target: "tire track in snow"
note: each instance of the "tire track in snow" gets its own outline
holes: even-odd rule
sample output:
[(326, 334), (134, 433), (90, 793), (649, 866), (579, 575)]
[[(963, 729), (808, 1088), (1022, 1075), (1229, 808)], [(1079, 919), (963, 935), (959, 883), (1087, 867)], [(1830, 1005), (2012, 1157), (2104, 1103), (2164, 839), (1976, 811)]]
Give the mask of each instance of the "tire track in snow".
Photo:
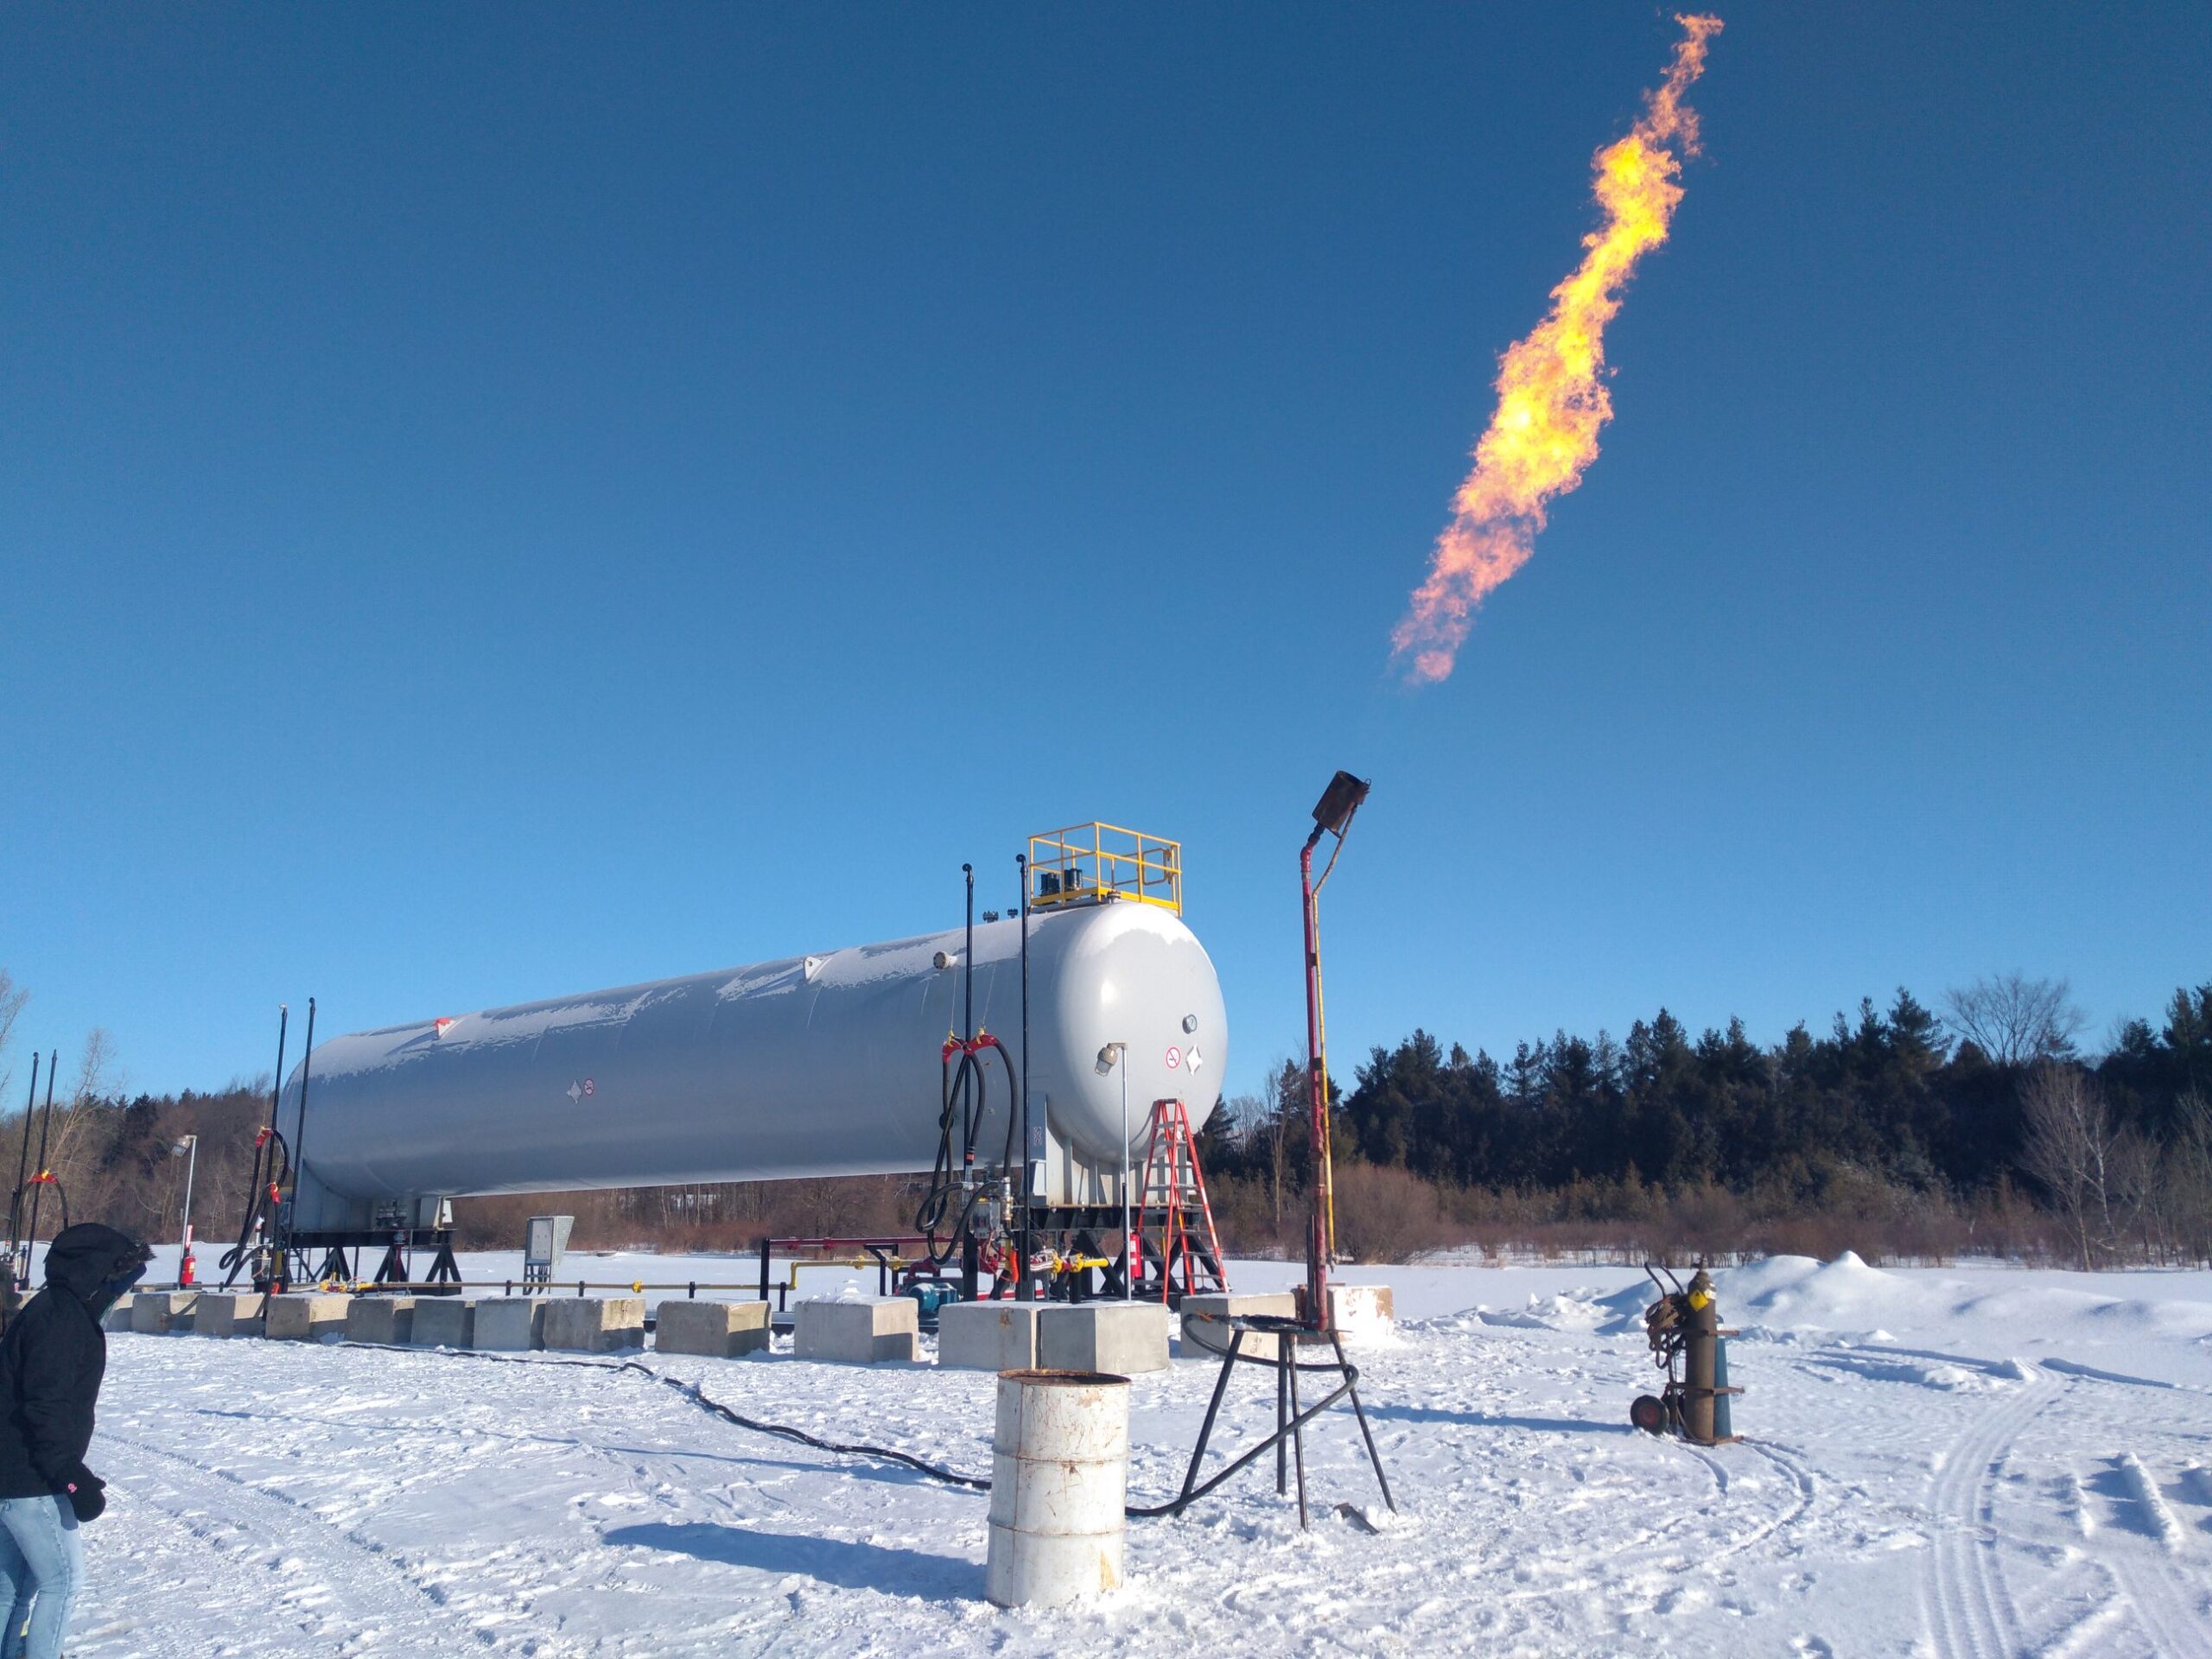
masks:
[(1947, 1449), (1931, 1494), (1933, 1538), (1923, 1592), (1924, 1620), (1939, 1655), (1958, 1659), (2003, 1659), (2021, 1650), (2020, 1621), (1998, 1561), (1993, 1516), (1995, 1478), (2008, 1452), (2037, 1417), (2064, 1393), (2067, 1386), (2035, 1367), (2022, 1365), (2026, 1379), (2018, 1394), (1981, 1413)]
[(1780, 1447), (1764, 1441), (1747, 1439), (1740, 1444), (1771, 1464), (1789, 1478), (1796, 1492), (1796, 1500), (1789, 1511), (1777, 1516), (1760, 1529), (1732, 1542), (1714, 1554), (1710, 1560), (1718, 1560), (1741, 1554), (1782, 1533), (1793, 1529), (1812, 1510), (1818, 1492), (1817, 1483), (1808, 1468)]
[(2143, 1526), (2100, 1529), (2110, 1546), (2098, 1552), (2098, 1561), (2110, 1572), (2130, 1611), (2158, 1654), (2168, 1659), (2212, 1654), (2212, 1632), (2205, 1623), (2203, 1584), (2183, 1576), (2182, 1529), (2149, 1470), (2133, 1451), (2123, 1451), (2109, 1460), (2143, 1517)]
[[(413, 1580), (385, 1550), (318, 1513), (302, 1503), (148, 1442), (103, 1431), (103, 1440), (175, 1471), (166, 1477), (188, 1506), (181, 1509), (129, 1486), (134, 1499), (194, 1532), (207, 1531), (194, 1512), (226, 1523), (270, 1557), (268, 1571), (284, 1573), (286, 1561), (302, 1559), (311, 1566), (315, 1581), (308, 1584), (288, 1573), (276, 1596), (293, 1613), (312, 1619), (343, 1618), (344, 1652), (369, 1652), (382, 1645), (402, 1655), (435, 1652), (451, 1642), (454, 1619), (432, 1592)], [(270, 1523), (258, 1526), (244, 1512), (258, 1511)], [(312, 1634), (331, 1635), (302, 1620), (302, 1628)]]
[[(1605, 1540), (1602, 1557), (1612, 1575), (1583, 1573), (1548, 1585), (1507, 1590), (1496, 1597), (1503, 1604), (1547, 1601), (1567, 1596), (1587, 1597), (1617, 1583), (1621, 1563), (1633, 1560), (1660, 1561), (1690, 1541), (1687, 1536), (1695, 1526), (1726, 1516), (1732, 1484), (1730, 1471), (1707, 1450), (1684, 1442), (1681, 1448), (1712, 1478), (1713, 1500), (1720, 1509), (1681, 1503), (1669, 1504), (1665, 1520), (1625, 1536)], [(1788, 1509), (1768, 1516), (1751, 1532), (1699, 1552), (1697, 1559), (1707, 1567), (1737, 1556), (1794, 1529), (1812, 1509), (1817, 1495), (1817, 1482), (1808, 1471), (1785, 1451), (1747, 1439), (1740, 1446), (1764, 1459), (1789, 1476), (1796, 1498)]]

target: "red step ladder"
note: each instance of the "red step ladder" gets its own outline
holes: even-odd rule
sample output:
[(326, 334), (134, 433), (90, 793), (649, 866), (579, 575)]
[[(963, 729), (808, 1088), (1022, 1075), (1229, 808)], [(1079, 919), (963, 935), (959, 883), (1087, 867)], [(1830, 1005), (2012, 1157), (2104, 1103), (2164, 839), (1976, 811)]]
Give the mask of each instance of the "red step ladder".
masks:
[(1135, 1225), (1141, 1263), (1135, 1290), (1147, 1297), (1157, 1291), (1161, 1301), (1177, 1300), (1187, 1294), (1226, 1292), (1227, 1282), (1218, 1240), (1184, 1103), (1178, 1097), (1154, 1103), (1149, 1142)]

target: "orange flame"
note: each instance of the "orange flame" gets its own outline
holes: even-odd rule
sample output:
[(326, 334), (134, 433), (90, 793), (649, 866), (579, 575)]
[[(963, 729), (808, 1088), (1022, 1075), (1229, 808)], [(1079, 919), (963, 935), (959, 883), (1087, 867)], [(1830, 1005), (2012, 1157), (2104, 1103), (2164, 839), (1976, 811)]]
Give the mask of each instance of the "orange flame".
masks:
[(1455, 495), (1452, 520), (1438, 539), (1428, 575), (1392, 637), (1396, 655), (1413, 657), (1408, 677), (1430, 683), (1447, 677), (1481, 601), (1528, 561), (1551, 499), (1573, 490), (1599, 452), (1598, 434), (1613, 412), (1604, 375), (1603, 330), (1620, 308), (1622, 290), (1642, 256), (1662, 242), (1681, 196), (1681, 156), (1698, 151), (1697, 118), (1681, 97), (1704, 68), (1707, 40), (1724, 26), (1715, 16), (1677, 16), (1684, 29), (1662, 86), (1646, 95), (1644, 112), (1627, 137), (1596, 153), (1593, 192), (1605, 216), (1602, 227), (1584, 238), (1585, 255), (1580, 267), (1552, 291), (1553, 308), (1539, 327), (1504, 353), (1497, 383), (1499, 405), (1473, 452), (1474, 467)]

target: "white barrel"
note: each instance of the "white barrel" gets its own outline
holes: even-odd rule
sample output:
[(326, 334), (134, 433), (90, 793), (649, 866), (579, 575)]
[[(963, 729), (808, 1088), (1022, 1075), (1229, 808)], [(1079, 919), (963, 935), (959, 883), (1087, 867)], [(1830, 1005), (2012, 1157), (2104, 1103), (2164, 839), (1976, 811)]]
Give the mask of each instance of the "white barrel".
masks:
[(1123, 1581), (1128, 1409), (1128, 1378), (1081, 1371), (1015, 1370), (999, 1374), (986, 1578), (988, 1599), (1000, 1606), (1065, 1605), (1118, 1588)]
[[(943, 1041), (963, 1023), (971, 993), (976, 1021), (1003, 1042), (1019, 1071), (1021, 1024), (1020, 923), (1011, 918), (976, 927), (971, 965), (963, 930), (383, 1028), (318, 1043), (302, 1123), (300, 1071), (288, 1080), (280, 1122), (304, 1164), (302, 1225), (333, 1224), (346, 1206), (474, 1194), (928, 1170), (938, 1145)], [(1126, 1043), (1130, 1157), (1141, 1162), (1154, 1100), (1181, 1097), (1195, 1128), (1214, 1105), (1228, 1056), (1223, 998), (1211, 962), (1180, 918), (1159, 906), (1124, 901), (1046, 912), (1030, 923), (1030, 1083), (1033, 1112), (1071, 1155), (1111, 1169), (1123, 1158), (1122, 1069), (1099, 1062), (1106, 1044)], [(989, 1107), (978, 1139), (978, 1160), (995, 1166), (1004, 1154), (1014, 1092), (996, 1056), (987, 1052)]]

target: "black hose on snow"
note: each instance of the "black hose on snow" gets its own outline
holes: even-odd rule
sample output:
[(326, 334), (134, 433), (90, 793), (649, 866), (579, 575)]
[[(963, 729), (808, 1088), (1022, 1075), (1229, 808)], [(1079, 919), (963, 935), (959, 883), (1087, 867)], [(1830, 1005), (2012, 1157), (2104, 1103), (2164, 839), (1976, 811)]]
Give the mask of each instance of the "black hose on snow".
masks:
[[(577, 1367), (639, 1375), (674, 1390), (700, 1408), (738, 1427), (840, 1456), (867, 1458), (908, 1468), (928, 1478), (967, 1490), (988, 1492), (993, 1484), (988, 1478), (965, 1474), (897, 1449), (865, 1444), (831, 1441), (798, 1428), (748, 1417), (707, 1395), (700, 1385), (688, 1382), (634, 1360), (556, 1359), (462, 1350), (425, 1351), (446, 1357), (522, 1365)], [(1158, 1505), (1126, 1504), (1124, 1515), (1132, 1519), (1172, 1518), (1211, 1493), (1271, 1447), (1279, 1438), (1306, 1424), (1351, 1391), (1357, 1378), (1357, 1370), (1346, 1364), (1341, 1386), (1299, 1414), (1273, 1439), (1262, 1440), (1201, 1484), (1190, 1484), (1175, 1497)], [(1336, 1365), (1297, 1363), (1297, 1370), (1338, 1373)], [(348, 1343), (340, 1345), (391, 1351), (376, 1344)]]

